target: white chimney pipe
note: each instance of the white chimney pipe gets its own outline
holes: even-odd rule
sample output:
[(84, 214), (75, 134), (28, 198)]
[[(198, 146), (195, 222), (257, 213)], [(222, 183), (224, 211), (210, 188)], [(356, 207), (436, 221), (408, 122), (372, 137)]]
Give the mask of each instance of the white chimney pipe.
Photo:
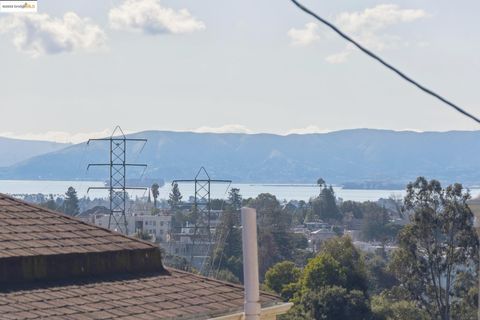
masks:
[(251, 208), (243, 207), (241, 211), (242, 226), (243, 262), (245, 296), (244, 310), (246, 320), (259, 320), (261, 311), (259, 288), (259, 276), (257, 242), (257, 233), (256, 210)]

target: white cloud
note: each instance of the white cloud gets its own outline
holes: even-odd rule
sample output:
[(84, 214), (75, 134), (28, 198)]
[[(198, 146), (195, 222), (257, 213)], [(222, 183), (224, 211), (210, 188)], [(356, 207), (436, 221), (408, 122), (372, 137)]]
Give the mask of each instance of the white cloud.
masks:
[(253, 132), (252, 131), (246, 127), (242, 125), (236, 124), (229, 124), (224, 126), (216, 127), (212, 127), (204, 126), (193, 130), (194, 132), (203, 133), (245, 133), (249, 134)]
[(19, 51), (24, 52), (34, 57), (47, 54), (56, 54), (64, 52), (73, 52), (78, 50), (93, 51), (105, 47), (106, 36), (103, 30), (98, 26), (94, 24), (87, 18), (81, 18), (76, 13), (70, 12), (66, 12), (62, 18), (51, 17), (47, 14), (16, 14), (0, 19), (0, 33), (4, 33), (11, 34), (15, 46)]
[(388, 26), (400, 23), (411, 22), (426, 17), (425, 11), (418, 9), (400, 9), (398, 5), (392, 4), (381, 4), (372, 8), (368, 8), (361, 12), (346, 12), (339, 14), (335, 20), (338, 25), (341, 26), (344, 31), (351, 33), (358, 33), (371, 32), (381, 30)]
[(351, 54), (352, 52), (353, 51), (345, 49), (344, 51), (330, 55), (325, 58), (326, 61), (332, 64), (337, 64), (345, 62)]
[(320, 39), (318, 32), (318, 24), (311, 22), (307, 23), (303, 29), (298, 29), (292, 28), (288, 31), (287, 35), (290, 37), (292, 45), (303, 46), (311, 44)]
[(309, 126), (302, 128), (292, 129), (285, 133), (285, 135), (294, 134), (307, 134), (320, 133), (324, 133), (331, 132), (331, 130), (323, 128), (313, 125), (309, 125)]
[[(42, 133), (34, 133), (16, 134), (12, 132), (6, 132), (0, 133), (0, 137), (4, 137), (17, 139), (30, 140), (51, 141), (63, 143), (77, 143), (84, 142), (92, 138), (98, 138), (109, 137), (112, 133), (112, 129), (106, 129), (102, 131), (91, 132), (87, 133), (72, 133), (61, 131), (50, 131)], [(126, 134), (130, 132), (125, 132)]]
[(361, 12), (345, 12), (338, 15), (335, 20), (336, 24), (343, 30), (349, 34), (353, 35), (360, 43), (370, 48), (378, 50), (383, 50), (388, 47), (394, 46), (401, 42), (399, 37), (389, 36), (381, 33), (388, 27), (402, 23), (409, 23), (427, 16), (426, 12), (420, 9), (401, 9), (398, 5), (392, 4), (381, 4), (372, 8), (368, 8)]
[[(334, 22), (338, 27), (367, 48), (379, 51), (400, 46), (409, 46), (408, 42), (402, 41), (400, 37), (386, 34), (386, 29), (391, 26), (403, 23), (409, 23), (427, 17), (427, 13), (423, 10), (419, 9), (401, 9), (398, 5), (392, 4), (381, 4), (372, 8), (368, 8), (362, 11), (354, 12), (345, 12), (341, 13), (334, 18)], [(309, 27), (304, 29), (292, 29), (288, 32), (288, 36), (292, 39), (292, 44), (299, 44), (308, 45), (321, 38), (318, 26), (314, 23), (308, 23)], [(330, 63), (341, 63), (347, 60), (355, 48), (351, 44), (347, 44), (343, 51), (330, 55), (325, 60)], [(325, 34), (323, 38), (328, 38), (331, 33)], [(292, 30), (294, 34), (297, 38), (292, 37)]]
[(147, 34), (165, 34), (163, 33), (180, 34), (189, 33), (205, 29), (205, 24), (191, 15), (187, 9), (181, 9), (177, 11), (173, 9), (162, 6), (159, 0), (127, 0), (119, 6), (110, 10), (109, 15), (110, 26), (114, 29), (123, 30), (130, 30), (141, 31)]

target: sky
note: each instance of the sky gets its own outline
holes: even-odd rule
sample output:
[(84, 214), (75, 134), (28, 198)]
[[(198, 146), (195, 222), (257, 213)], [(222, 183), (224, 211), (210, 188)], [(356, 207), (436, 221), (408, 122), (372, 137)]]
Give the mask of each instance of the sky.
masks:
[[(68, 142), (79, 142), (88, 138), (108, 135), (118, 123), (127, 132), (158, 130), (213, 132), (264, 132), (280, 134), (324, 132), (354, 128), (371, 128), (424, 131), (477, 130), (479, 125), (453, 111), (448, 107), (421, 92), (346, 43), (332, 32), (299, 10), (289, 0), (237, 1), (213, 0), (111, 0), (107, 1), (39, 0), (37, 14), (0, 13), (0, 136)], [(480, 117), (480, 25), (478, 21), (479, 1), (424, 0), (382, 1), (323, 1), (303, 0), (304, 4), (331, 21), (354, 38), (417, 80)]]

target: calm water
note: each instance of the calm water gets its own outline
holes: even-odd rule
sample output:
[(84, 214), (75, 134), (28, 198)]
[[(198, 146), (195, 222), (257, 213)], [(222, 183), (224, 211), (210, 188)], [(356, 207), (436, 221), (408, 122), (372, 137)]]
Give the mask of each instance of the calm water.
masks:
[[(104, 183), (97, 181), (37, 181), (15, 180), (0, 180), (0, 193), (17, 194), (34, 194), (38, 193), (59, 195), (64, 193), (69, 186), (73, 186), (77, 191), (80, 197), (86, 196), (95, 197), (107, 197), (107, 191), (92, 190), (87, 194), (88, 187), (101, 187)], [(281, 200), (285, 199), (307, 200), (311, 197), (318, 194), (318, 187), (314, 185), (296, 184), (247, 184), (237, 183), (230, 186), (228, 184), (212, 185), (211, 194), (212, 198), (226, 198), (228, 194), (228, 188), (239, 188), (243, 198), (254, 197), (261, 193), (271, 193)], [(404, 190), (348, 190), (338, 187), (334, 187), (337, 196), (347, 200), (361, 201), (374, 200), (381, 198), (387, 198), (392, 195), (399, 197), (403, 196)], [(179, 184), (180, 190), (185, 200), (194, 193), (194, 189), (193, 184)], [(170, 191), (170, 184), (166, 183), (160, 190), (160, 198), (167, 199)], [(472, 189), (471, 193), (474, 198), (480, 194), (480, 189)], [(147, 194), (143, 191), (134, 191), (132, 195), (142, 196)]]

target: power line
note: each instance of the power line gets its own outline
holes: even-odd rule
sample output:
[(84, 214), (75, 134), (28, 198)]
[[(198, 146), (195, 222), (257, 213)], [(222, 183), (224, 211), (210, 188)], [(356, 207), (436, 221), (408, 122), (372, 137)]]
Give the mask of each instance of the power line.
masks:
[(465, 116), (470, 118), (480, 124), (480, 119), (471, 114), (452, 102), (433, 91), (420, 84), (395, 67), (388, 63), (383, 59), (369, 50), (364, 47), (349, 36), (343, 32), (337, 27), (328, 21), (318, 15), (295, 0), (291, 0), (296, 6), (306, 13), (312, 16), (330, 28), (343, 38), (354, 45), (363, 52), (389, 69), (408, 82), (412, 84), (424, 92), (436, 98), (449, 106)]

